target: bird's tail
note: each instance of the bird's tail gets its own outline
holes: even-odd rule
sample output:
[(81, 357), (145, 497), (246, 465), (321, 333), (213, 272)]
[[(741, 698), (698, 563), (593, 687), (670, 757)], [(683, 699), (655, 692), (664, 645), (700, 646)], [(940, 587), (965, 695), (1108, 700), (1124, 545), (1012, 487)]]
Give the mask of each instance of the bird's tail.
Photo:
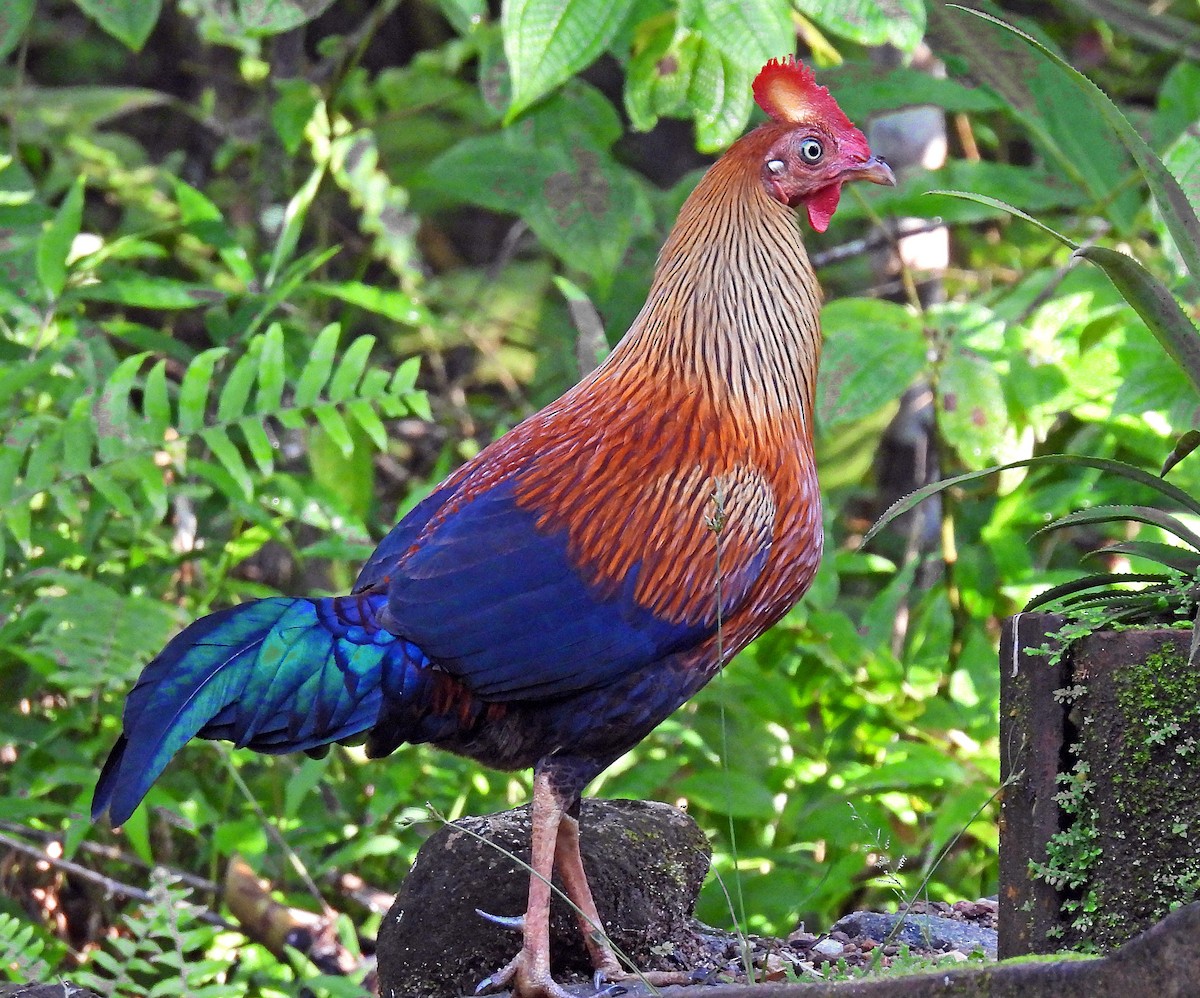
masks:
[(176, 752), (193, 736), (224, 740), (270, 754), (308, 750), (358, 735), (374, 725), (391, 675), (403, 686), (403, 673), (422, 656), (415, 647), (385, 630), (377, 620), (387, 601), (380, 593), (320, 599), (265, 598), (214, 613), (188, 626), (147, 666), (129, 696), (123, 716), (124, 731), (102, 770), (93, 800), (93, 818), (107, 811), (114, 826), (125, 822)]

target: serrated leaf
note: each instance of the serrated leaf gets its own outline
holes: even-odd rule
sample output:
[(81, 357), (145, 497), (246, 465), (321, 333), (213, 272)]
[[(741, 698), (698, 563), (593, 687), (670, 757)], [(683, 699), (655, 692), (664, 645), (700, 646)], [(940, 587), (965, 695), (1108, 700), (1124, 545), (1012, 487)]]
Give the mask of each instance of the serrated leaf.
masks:
[(1019, 468), (1060, 467), (1084, 467), (1125, 478), (1150, 488), (1166, 499), (1175, 503), (1192, 514), (1200, 514), (1200, 500), (1162, 478), (1127, 463), (1109, 459), (1067, 454), (1052, 454), (1030, 458), (969, 472), (927, 485), (898, 500), (889, 507), (864, 536), (861, 547), (865, 545), (888, 524), (913, 509), (926, 499), (952, 488), (980, 480), (998, 473)]
[(181, 384), (178, 397), (178, 407), (179, 411), (178, 428), (181, 434), (188, 435), (196, 433), (204, 426), (209, 395), (213, 382), (213, 376), (216, 365), (229, 351), (224, 347), (215, 347), (207, 350), (198, 355), (186, 371)]
[(238, 23), (245, 32), (254, 36), (264, 37), (283, 33), (301, 27), (318, 17), (333, 4), (334, 0), (244, 0), (236, 5)]
[(491, 209), (518, 214), (527, 222), (544, 245), (567, 263), (593, 276), (602, 287), (607, 286), (621, 262), (637, 226), (643, 226), (649, 210), (641, 183), (612, 157), (609, 147), (621, 128), (614, 109), (596, 90), (577, 81), (564, 93), (549, 99), (515, 126), (500, 133), (466, 139), (438, 158), (428, 169), (428, 178), (454, 176), (457, 196)]
[(754, 73), (706, 41), (700, 47), (688, 90), (688, 102), (694, 109), (697, 148), (704, 152), (715, 153), (730, 144), (744, 129), (749, 119), (753, 101), (751, 86)]
[(1078, 255), (1101, 267), (1126, 300), (1131, 305), (1167, 352), (1200, 392), (1200, 332), (1168, 289), (1133, 258), (1107, 248), (1093, 245), (1082, 247), (1073, 240), (1018, 208), (992, 197), (961, 191), (936, 191), (932, 192), (991, 205), (1033, 224), (1070, 248)]
[(699, 0), (706, 24), (706, 37), (725, 53), (755, 73), (771, 58), (782, 58), (795, 50), (795, 30), (792, 24), (790, 0), (740, 0), (736, 4), (724, 0)]
[(365, 335), (356, 338), (345, 351), (330, 381), (327, 395), (332, 402), (343, 402), (353, 396), (359, 383), (363, 377), (375, 340), (373, 336)]
[(906, 52), (912, 52), (925, 35), (926, 11), (922, 0), (838, 0), (837, 4), (824, 0), (791, 0), (793, 6), (823, 28), (860, 45), (875, 46), (890, 44)]
[(607, 48), (633, 7), (633, 0), (614, 0), (598, 5), (590, 0), (504, 0), (501, 12), (501, 27), (512, 86), (512, 100), (504, 121), (510, 123), (527, 108), (591, 63)]
[(17, 46), (31, 21), (35, 5), (35, 0), (7, 0), (0, 8), (0, 61), (8, 56)]
[(1178, 518), (1153, 507), (1123, 504), (1095, 506), (1059, 518), (1039, 530), (1038, 534), (1071, 526), (1132, 521), (1155, 526), (1175, 536), (1200, 552), (1200, 536), (1183, 524)]
[(662, 23), (648, 31), (640, 31), (636, 47), (626, 71), (625, 106), (633, 127), (640, 131), (650, 131), (661, 115), (683, 114), (688, 111), (687, 98), (702, 40), (696, 33), (677, 26), (672, 19), (664, 19)]
[[(1183, 190), (1167, 168), (1117, 106), (1101, 89), (1042, 42), (1016, 27), (983, 11), (958, 8), (988, 21), (1023, 39), (1056, 65), (1086, 96), (1091, 106), (1111, 128), (1136, 162), (1147, 182), (1179, 251), (1193, 277), (1200, 280), (1200, 220)], [(1078, 124), (1078, 115), (1073, 113), (1072, 120)]]
[(1196, 450), (1200, 445), (1200, 430), (1193, 429), (1184, 433), (1177, 441), (1171, 452), (1164, 461), (1160, 474), (1165, 477), (1177, 464)]
[(319, 333), (310, 351), (308, 359), (296, 383), (294, 394), (294, 404), (298, 407), (305, 408), (313, 406), (321, 397), (321, 393), (331, 375), (336, 355), (338, 339), (340, 335), (340, 326), (335, 323), (327, 326)]
[(824, 353), (818, 379), (817, 414), (822, 425), (827, 428), (871, 415), (889, 404), (894, 404), (925, 367), (928, 348), (920, 323), (908, 310), (894, 303), (871, 299), (838, 299), (823, 308)]
[(108, 33), (134, 51), (140, 51), (158, 20), (161, 10), (161, 0), (75, 0), (76, 4)]
[(53, 218), (45, 224), (37, 245), (36, 264), (38, 276), (43, 288), (52, 299), (61, 295), (66, 285), (67, 273), (67, 261), (73, 242), (81, 229), (85, 178), (81, 175), (71, 186)]

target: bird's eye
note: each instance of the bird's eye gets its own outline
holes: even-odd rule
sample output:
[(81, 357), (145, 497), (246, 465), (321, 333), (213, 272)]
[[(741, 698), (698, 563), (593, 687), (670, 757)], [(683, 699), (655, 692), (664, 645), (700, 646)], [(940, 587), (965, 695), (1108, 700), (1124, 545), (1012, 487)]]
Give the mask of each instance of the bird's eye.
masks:
[(804, 139), (800, 144), (799, 151), (802, 159), (809, 164), (816, 164), (822, 159), (824, 150), (820, 140), (811, 136)]
[(779, 175), (783, 173), (785, 168), (785, 165), (783, 161), (779, 159), (770, 159), (766, 164), (768, 171), (774, 175)]

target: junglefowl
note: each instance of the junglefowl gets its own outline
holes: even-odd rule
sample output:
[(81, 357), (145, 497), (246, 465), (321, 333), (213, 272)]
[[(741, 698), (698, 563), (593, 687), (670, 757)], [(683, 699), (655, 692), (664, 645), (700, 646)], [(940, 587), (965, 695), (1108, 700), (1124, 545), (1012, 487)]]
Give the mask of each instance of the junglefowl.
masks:
[(847, 180), (894, 184), (892, 173), (805, 65), (790, 58), (768, 62), (753, 83), (754, 96), (770, 119), (735, 143), (709, 170), (685, 203), (659, 257), (647, 302), (607, 361), (554, 403), (524, 421), (460, 468), (395, 526), (366, 563), (350, 595), (330, 598), (266, 598), (219, 611), (190, 624), (146, 668), (126, 701), (122, 734), (100, 774), (92, 811), (119, 825), (128, 818), (174, 754), (192, 737), (223, 739), (266, 753), (308, 751), (365, 734), (368, 756), (385, 756), (404, 743), (427, 742), (499, 769), (534, 768), (530, 884), (520, 952), (480, 988), (508, 986), (524, 998), (563, 998), (550, 972), (548, 926), (551, 874), (556, 868), (573, 903), (599, 980), (624, 977), (611, 949), (594, 929), (601, 925), (579, 854), (578, 808), (583, 787), (707, 683), (730, 659), (783, 615), (810, 585), (822, 551), (822, 523), (812, 444), (814, 394), (820, 348), (819, 289), (793, 208), (803, 208), (813, 229), (825, 231)]

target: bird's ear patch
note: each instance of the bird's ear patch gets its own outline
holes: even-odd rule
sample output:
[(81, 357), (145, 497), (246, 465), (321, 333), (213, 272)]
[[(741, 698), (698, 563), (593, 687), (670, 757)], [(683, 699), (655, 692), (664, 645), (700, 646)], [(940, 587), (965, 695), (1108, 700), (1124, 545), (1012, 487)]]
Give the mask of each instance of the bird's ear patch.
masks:
[(826, 122), (832, 130), (855, 128), (826, 88), (817, 84), (812, 69), (790, 55), (784, 59), (771, 59), (758, 74), (752, 85), (754, 97), (760, 108), (776, 121), (785, 124), (797, 124), (818, 120)]

